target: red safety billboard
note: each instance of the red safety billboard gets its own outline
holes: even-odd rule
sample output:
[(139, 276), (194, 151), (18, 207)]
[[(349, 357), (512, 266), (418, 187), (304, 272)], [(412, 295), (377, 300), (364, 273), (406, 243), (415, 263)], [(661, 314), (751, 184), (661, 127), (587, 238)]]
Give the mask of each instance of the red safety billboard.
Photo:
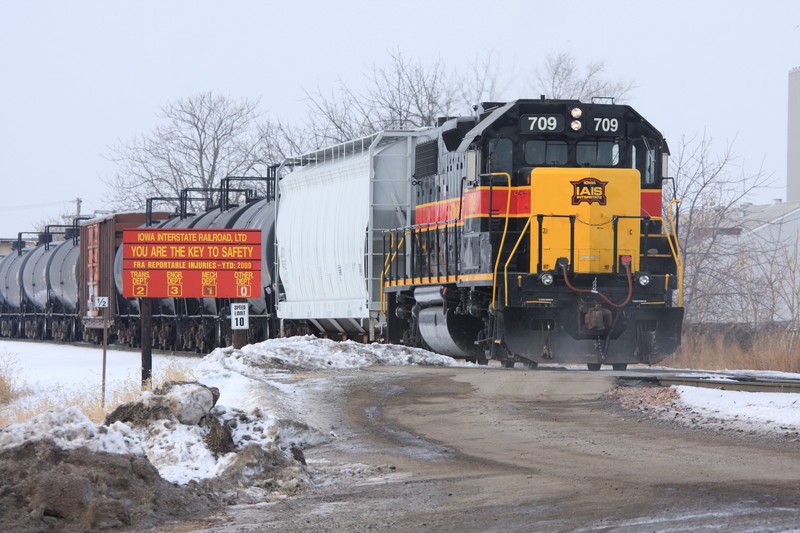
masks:
[(157, 298), (181, 297), (186, 298), (248, 298), (261, 296), (261, 230), (253, 229), (230, 230), (202, 229), (140, 229), (123, 230), (123, 296), (130, 298), (140, 297)]

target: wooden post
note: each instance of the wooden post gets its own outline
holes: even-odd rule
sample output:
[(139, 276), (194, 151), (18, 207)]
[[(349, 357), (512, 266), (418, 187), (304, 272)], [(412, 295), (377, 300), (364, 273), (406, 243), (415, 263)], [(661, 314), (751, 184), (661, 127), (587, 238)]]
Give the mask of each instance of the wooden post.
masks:
[(233, 330), (232, 335), (232, 345), (234, 349), (240, 349), (247, 344), (247, 330)]
[[(249, 319), (246, 306), (243, 311), (244, 315), (238, 317), (238, 323), (233, 309), (237, 305), (232, 305), (231, 318), (232, 340), (232, 347), (235, 349), (241, 349), (247, 342), (249, 323)], [(247, 300), (243, 299), (236, 299), (231, 301), (232, 304), (242, 304), (247, 305)]]
[(140, 300), (141, 344), (142, 382), (142, 389), (147, 390), (151, 388), (152, 370), (152, 298), (143, 298)]

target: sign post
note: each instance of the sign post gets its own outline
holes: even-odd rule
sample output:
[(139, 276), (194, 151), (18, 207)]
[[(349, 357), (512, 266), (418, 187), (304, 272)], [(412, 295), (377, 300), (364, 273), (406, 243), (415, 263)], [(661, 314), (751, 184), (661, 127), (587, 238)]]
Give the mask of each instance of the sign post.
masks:
[(108, 297), (100, 296), (95, 297), (94, 306), (97, 308), (103, 309), (103, 343), (102, 366), (101, 404), (101, 409), (105, 408), (106, 375), (107, 361), (108, 328), (108, 312), (109, 302)]
[(240, 349), (246, 344), (247, 338), (247, 331), (249, 328), (249, 304), (245, 303), (231, 303), (231, 316), (232, 344), (234, 349)]
[(152, 376), (152, 298), (142, 298), (140, 306), (140, 323), (141, 331), (140, 335), (141, 353), (141, 365), (142, 369), (141, 376), (141, 381), (143, 390), (150, 389), (152, 384), (151, 382)]

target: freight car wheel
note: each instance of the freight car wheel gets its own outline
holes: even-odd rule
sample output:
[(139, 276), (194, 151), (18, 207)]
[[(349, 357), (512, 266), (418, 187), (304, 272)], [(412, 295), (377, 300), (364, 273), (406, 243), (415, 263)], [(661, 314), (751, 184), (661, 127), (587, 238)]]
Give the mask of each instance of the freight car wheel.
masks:
[(587, 369), (590, 371), (599, 371), (601, 368), (601, 364), (599, 363), (588, 363), (587, 365)]
[(612, 366), (613, 370), (618, 371), (623, 371), (627, 370), (627, 363), (613, 363)]

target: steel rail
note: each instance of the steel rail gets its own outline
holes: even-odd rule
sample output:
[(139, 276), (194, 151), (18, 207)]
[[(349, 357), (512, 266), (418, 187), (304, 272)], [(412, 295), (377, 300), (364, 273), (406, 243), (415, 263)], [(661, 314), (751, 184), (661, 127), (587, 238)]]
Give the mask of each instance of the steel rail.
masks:
[(720, 390), (733, 391), (758, 392), (800, 393), (800, 380), (791, 379), (767, 378), (748, 376), (727, 376), (723, 379), (712, 377), (706, 378), (700, 377), (676, 376), (655, 376), (653, 380), (663, 386), (689, 386), (709, 388)]

